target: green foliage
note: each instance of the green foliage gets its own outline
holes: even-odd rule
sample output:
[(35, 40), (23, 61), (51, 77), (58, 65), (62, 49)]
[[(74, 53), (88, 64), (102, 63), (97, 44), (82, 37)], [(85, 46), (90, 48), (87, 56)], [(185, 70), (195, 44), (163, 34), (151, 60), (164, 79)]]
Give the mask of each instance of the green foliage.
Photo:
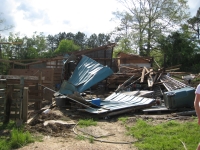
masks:
[(27, 132), (23, 132), (22, 130), (17, 129), (13, 129), (11, 133), (11, 138), (10, 143), (9, 141), (11, 147), (14, 148), (18, 148), (23, 146), (29, 143), (34, 142), (34, 141), (29, 132), (25, 131)]
[(122, 122), (124, 124), (127, 122), (128, 118), (129, 117), (121, 117), (117, 119)]
[(82, 49), (84, 49), (87, 36), (83, 33), (81, 32), (77, 32), (74, 37), (74, 41), (76, 45), (77, 45)]
[(85, 140), (85, 137), (81, 135), (77, 135), (76, 138), (78, 140)]
[(92, 143), (94, 143), (94, 137), (90, 136), (89, 138), (89, 142)]
[(161, 66), (160, 67), (163, 66), (164, 60), (164, 56), (162, 52), (162, 51), (155, 49), (150, 52), (150, 56), (154, 58), (154, 60), (153, 65), (155, 70), (157, 70), (159, 68), (157, 65)]
[(188, 6), (187, 1), (183, 0), (178, 1), (174, 0), (158, 0), (150, 1), (142, 0), (138, 1), (130, 0), (118, 0), (125, 8), (125, 12), (117, 12), (113, 14), (117, 17), (120, 22), (119, 26), (117, 27), (115, 32), (123, 38), (129, 38), (132, 42), (132, 46), (134, 49), (138, 49), (141, 55), (148, 56), (150, 55), (150, 51), (156, 46), (157, 40), (161, 34), (167, 34), (173, 30), (175, 26), (180, 26), (182, 21), (183, 23), (190, 16), (187, 12)]
[(138, 141), (134, 145), (140, 149), (151, 150), (166, 149), (166, 150), (170, 149), (171, 150), (173, 149), (180, 150), (184, 149), (182, 144), (181, 142), (182, 140), (185, 144), (188, 150), (192, 150), (196, 148), (200, 140), (200, 134), (197, 134), (200, 132), (200, 128), (197, 123), (197, 119), (194, 120), (190, 122), (182, 123), (175, 121), (171, 121), (164, 123), (163, 123), (156, 125), (151, 124), (153, 123), (148, 123), (142, 119), (138, 119), (136, 123), (137, 124), (133, 126), (128, 129), (129, 134), (138, 139)]
[(118, 44), (114, 49), (113, 53), (113, 57), (116, 58), (118, 53), (121, 52), (125, 53), (129, 53), (136, 54), (136, 51), (133, 51), (131, 45), (131, 41), (127, 38), (123, 38), (125, 39), (121, 39), (118, 43)]
[(200, 38), (200, 34), (199, 30), (200, 26), (200, 6), (199, 9), (197, 11), (196, 15), (193, 17), (189, 19), (188, 18), (188, 22), (187, 20), (189, 27), (197, 34), (198, 40)]
[(4, 124), (0, 123), (0, 130), (6, 130), (10, 131), (11, 134), (9, 134), (6, 136), (1, 136), (0, 134), (0, 150), (7, 150), (19, 148), (29, 143), (34, 142), (34, 140), (32, 136), (31, 136), (29, 132), (25, 131), (24, 133), (23, 127), (21, 128), (16, 128), (15, 122), (12, 121), (7, 124)]
[(80, 47), (78, 45), (74, 44), (75, 43), (71, 40), (62, 40), (59, 44), (58, 48), (55, 50), (55, 53), (58, 54), (65, 54), (66, 53), (75, 51), (80, 49)]
[[(162, 61), (165, 57), (165, 63), (166, 67), (182, 64), (181, 71), (189, 71), (194, 72), (194, 73), (198, 71), (199, 57), (197, 52), (199, 51), (198, 43), (192, 37), (192, 32), (190, 32), (187, 25), (183, 25), (181, 30), (174, 32), (173, 32), (169, 35), (166, 37), (161, 35), (158, 40), (158, 41), (157, 51), (160, 51), (161, 56), (159, 59)], [(150, 55), (158, 55), (154, 53), (153, 53)]]
[(10, 130), (15, 127), (15, 122), (14, 121), (11, 121), (7, 124), (2, 124), (4, 123), (0, 122), (0, 130), (9, 129)]
[(78, 125), (81, 127), (94, 126), (98, 125), (97, 124), (97, 122), (92, 119), (88, 119), (82, 120), (83, 119), (79, 120)]

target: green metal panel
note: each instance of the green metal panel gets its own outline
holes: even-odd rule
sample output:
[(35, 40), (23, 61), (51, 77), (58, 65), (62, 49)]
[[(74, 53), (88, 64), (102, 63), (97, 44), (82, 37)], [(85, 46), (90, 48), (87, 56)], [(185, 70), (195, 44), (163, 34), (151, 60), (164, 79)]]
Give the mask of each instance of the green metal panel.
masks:
[(190, 107), (190, 108), (194, 106), (195, 90), (194, 88), (190, 87), (187, 87), (183, 88), (176, 90), (168, 92), (165, 92), (164, 95), (164, 102), (166, 107), (170, 109), (179, 108)]

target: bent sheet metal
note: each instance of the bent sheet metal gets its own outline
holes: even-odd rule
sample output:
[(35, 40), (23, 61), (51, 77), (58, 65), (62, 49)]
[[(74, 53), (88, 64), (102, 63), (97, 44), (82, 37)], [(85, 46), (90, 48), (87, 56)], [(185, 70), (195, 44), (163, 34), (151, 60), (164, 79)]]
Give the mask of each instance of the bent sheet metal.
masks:
[(64, 80), (59, 91), (59, 93), (69, 95), (74, 93), (75, 92), (81, 93), (88, 89), (97, 83), (103, 80), (112, 74), (113, 74), (113, 72), (109, 67), (101, 65), (101, 64), (92, 59), (88, 57), (83, 55), (82, 58), (76, 67), (72, 75), (69, 79), (68, 81)]
[(145, 108), (150, 107), (155, 103), (155, 99), (151, 98), (141, 97), (125, 94), (127, 93), (114, 93), (112, 94), (103, 100), (101, 102), (100, 108), (95, 108), (79, 109), (80, 111), (84, 111), (93, 114), (100, 114), (105, 115), (103, 114), (109, 115), (109, 116), (118, 114), (126, 112), (133, 110)]

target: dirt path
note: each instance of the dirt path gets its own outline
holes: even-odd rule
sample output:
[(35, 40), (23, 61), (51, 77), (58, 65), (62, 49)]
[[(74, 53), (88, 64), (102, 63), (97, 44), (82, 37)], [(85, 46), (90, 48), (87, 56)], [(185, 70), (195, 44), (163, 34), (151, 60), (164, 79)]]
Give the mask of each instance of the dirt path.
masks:
[[(25, 128), (32, 133), (42, 133), (43, 137), (43, 142), (38, 142), (32, 143), (20, 149), (21, 150), (78, 150), (116, 150), (137, 150), (131, 142), (137, 141), (131, 136), (126, 134), (126, 127), (120, 121), (114, 120), (98, 120), (97, 126), (92, 126), (81, 128), (79, 126), (71, 125), (67, 126), (63, 126), (58, 124), (50, 124), (44, 127), (44, 121), (53, 119), (56, 120), (74, 121), (76, 123), (78, 122), (79, 116), (77, 115), (72, 116), (70, 114), (65, 114), (67, 113), (59, 110), (55, 110), (49, 114), (43, 114), (38, 117), (31, 125)], [(100, 141), (95, 141), (94, 139), (84, 133), (88, 133), (98, 138), (95, 138)], [(79, 138), (85, 136), (89, 138), (81, 139)], [(97, 137), (102, 135), (104, 137)], [(68, 116), (72, 117), (70, 118)], [(101, 141), (105, 142), (99, 142)]]
[[(80, 114), (76, 111), (70, 111), (56, 108), (47, 114), (42, 114), (29, 125), (26, 126), (26, 130), (27, 130), (33, 134), (43, 134), (43, 142), (38, 142), (32, 143), (20, 149), (21, 150), (130, 150), (134, 150), (138, 149), (133, 144), (136, 140), (131, 136), (127, 134), (126, 126), (133, 126), (138, 118), (142, 118), (142, 119), (146, 120), (150, 119), (153, 124), (157, 124), (171, 120), (177, 120), (183, 122), (188, 121), (193, 118), (189, 116), (178, 117), (171, 114), (162, 115), (139, 115), (129, 114), (128, 119), (125, 126), (121, 121), (118, 121), (118, 117), (114, 117), (107, 119), (101, 118), (103, 119), (98, 119), (96, 126), (91, 126), (82, 128), (76, 125), (79, 121), (79, 119), (92, 118), (92, 117), (82, 113)], [(45, 126), (45, 122), (51, 120), (61, 120), (68, 123), (68, 124), (63, 125), (55, 123), (53, 124), (49, 124)], [(91, 136), (99, 140), (100, 141), (95, 141)], [(89, 138), (83, 138), (83, 136), (87, 136)], [(69, 124), (70, 121), (74, 124)]]

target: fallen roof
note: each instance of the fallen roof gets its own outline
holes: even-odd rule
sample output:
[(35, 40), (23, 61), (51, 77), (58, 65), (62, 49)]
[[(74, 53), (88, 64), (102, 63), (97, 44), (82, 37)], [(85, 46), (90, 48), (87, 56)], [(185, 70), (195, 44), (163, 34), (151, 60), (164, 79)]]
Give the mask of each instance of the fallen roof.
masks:
[(136, 96), (128, 95), (124, 93), (113, 93), (104, 100), (101, 101), (101, 105), (100, 108), (95, 108), (79, 109), (79, 110), (87, 112), (93, 114), (100, 114), (105, 115), (105, 114), (109, 116), (118, 114), (133, 110), (140, 109), (152, 106), (154, 104), (155, 100), (156, 99), (150, 98), (140, 97)]
[(72, 75), (69, 79), (70, 80), (66, 81), (63, 82), (59, 91), (62, 94), (73, 94), (74, 92), (78, 92), (80, 93), (88, 89), (97, 83), (103, 80), (107, 77), (114, 73), (113, 72), (109, 67), (101, 65), (101, 64), (92, 59), (88, 57), (83, 55), (82, 58), (76, 67)]

